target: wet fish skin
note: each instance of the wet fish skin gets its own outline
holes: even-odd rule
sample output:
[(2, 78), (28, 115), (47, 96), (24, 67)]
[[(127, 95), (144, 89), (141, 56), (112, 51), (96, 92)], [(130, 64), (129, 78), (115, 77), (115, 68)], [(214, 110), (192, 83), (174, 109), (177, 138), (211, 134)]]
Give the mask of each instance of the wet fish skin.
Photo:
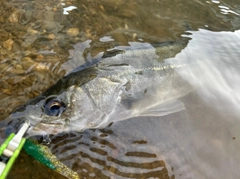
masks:
[[(186, 46), (186, 42), (170, 42), (154, 48), (151, 46), (131, 50), (127, 50), (111, 57), (104, 58), (99, 62), (87, 68), (70, 74), (59, 81), (45, 92), (36, 98), (30, 101), (22, 108), (14, 113), (9, 117), (11, 121), (24, 118), (29, 121), (32, 125), (28, 133), (30, 135), (55, 134), (66, 131), (82, 131), (89, 128), (99, 128), (107, 126), (109, 123), (123, 120), (129, 118), (143, 115), (148, 115), (159, 116), (178, 111), (183, 109), (183, 105), (176, 103), (164, 104), (187, 94), (192, 90), (192, 87), (179, 76), (175, 71), (184, 67), (185, 64), (170, 65), (164, 59), (173, 57), (178, 53)], [(51, 116), (44, 113), (44, 107), (49, 98), (54, 98), (66, 105), (66, 109), (59, 116)]]

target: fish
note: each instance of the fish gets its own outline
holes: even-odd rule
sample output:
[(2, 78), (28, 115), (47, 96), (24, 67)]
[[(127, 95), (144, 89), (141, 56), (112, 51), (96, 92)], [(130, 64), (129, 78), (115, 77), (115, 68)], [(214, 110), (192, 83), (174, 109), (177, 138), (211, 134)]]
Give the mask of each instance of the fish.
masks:
[(115, 122), (116, 122), (139, 116), (162, 116), (183, 110), (185, 106), (178, 99), (192, 91), (194, 88), (177, 73), (178, 70), (182, 71), (187, 64), (181, 62), (174, 64), (168, 63), (168, 59), (174, 57), (186, 47), (188, 41), (186, 39), (170, 42), (164, 42), (156, 44), (140, 43), (133, 44), (128, 47), (115, 47), (107, 52), (100, 58), (96, 59), (92, 64), (79, 68), (61, 79), (54, 85), (40, 95), (31, 100), (11, 114), (7, 120), (10, 126), (14, 126), (21, 121), (26, 120), (30, 122), (31, 126), (28, 131), (28, 136), (38, 135), (57, 134), (63, 132), (76, 131), (80, 132), (87, 129), (98, 128), (103, 128)]

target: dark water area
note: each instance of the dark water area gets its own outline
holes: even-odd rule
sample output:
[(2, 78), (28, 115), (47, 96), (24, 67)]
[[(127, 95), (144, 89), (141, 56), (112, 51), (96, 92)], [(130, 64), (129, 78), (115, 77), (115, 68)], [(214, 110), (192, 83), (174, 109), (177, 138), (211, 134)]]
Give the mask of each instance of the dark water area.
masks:
[[(184, 110), (160, 117), (154, 116), (135, 117), (130, 119), (114, 123), (103, 129), (88, 129), (83, 132), (62, 133), (57, 135), (51, 135), (51, 143), (47, 145), (59, 160), (78, 173), (81, 178), (198, 178), (239, 178), (238, 166), (240, 161), (239, 153), (240, 117), (239, 107), (240, 97), (240, 60), (240, 6), (237, 0), (211, 1), (190, 1), (140, 0), (128, 1), (124, 0), (80, 1), (11, 1), (0, 0), (0, 120), (4, 120), (15, 110), (29, 100), (39, 95), (61, 78), (79, 66), (92, 63), (95, 59), (109, 54), (109, 50), (130, 46), (134, 49), (135, 45), (140, 43), (155, 44), (160, 42), (175, 41), (184, 38), (189, 40), (187, 46), (177, 55), (166, 60), (171, 65), (182, 63), (186, 64), (197, 63), (194, 67), (177, 71), (181, 77), (193, 86), (195, 90), (177, 100), (184, 104)], [(42, 165), (22, 151), (8, 178), (65, 178)]]

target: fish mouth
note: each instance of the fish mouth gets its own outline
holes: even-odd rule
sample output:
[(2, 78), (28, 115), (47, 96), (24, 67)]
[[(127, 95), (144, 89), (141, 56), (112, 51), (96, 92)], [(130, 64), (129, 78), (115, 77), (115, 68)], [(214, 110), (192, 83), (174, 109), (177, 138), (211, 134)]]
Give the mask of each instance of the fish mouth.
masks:
[(66, 126), (62, 123), (46, 123), (40, 122), (42, 123), (39, 123), (35, 125), (30, 127), (28, 131), (28, 133), (30, 136), (35, 135), (42, 135), (57, 134), (62, 132), (66, 130)]

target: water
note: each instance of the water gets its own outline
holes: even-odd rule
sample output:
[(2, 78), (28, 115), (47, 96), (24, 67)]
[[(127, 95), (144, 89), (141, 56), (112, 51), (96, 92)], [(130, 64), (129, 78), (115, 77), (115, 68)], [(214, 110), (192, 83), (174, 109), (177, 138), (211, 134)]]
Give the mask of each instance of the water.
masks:
[[(215, 1), (119, 1), (112, 1), (104, 0), (99, 2), (93, 1), (20, 1), (9, 1), (1, 0), (0, 13), (0, 68), (1, 72), (0, 89), (0, 116), (1, 120), (5, 119), (10, 113), (20, 105), (39, 94), (54, 83), (58, 79), (85, 62), (84, 58), (90, 61), (113, 47), (126, 46), (131, 42), (139, 42), (152, 43), (170, 40), (176, 40), (182, 37), (190, 39), (186, 48), (174, 58), (169, 59), (169, 63), (186, 62), (199, 62), (198, 68), (187, 68), (185, 72), (179, 71), (180, 75), (196, 87), (195, 91), (178, 100), (184, 103), (186, 110), (159, 118), (147, 117), (135, 118), (113, 124), (105, 129), (87, 130), (82, 133), (74, 132), (51, 137), (52, 142), (49, 146), (53, 153), (63, 162), (84, 178), (239, 178), (238, 166), (240, 159), (238, 154), (239, 148), (239, 105), (240, 97), (238, 84), (240, 80), (239, 68), (240, 8), (236, 0)], [(20, 173), (25, 178), (60, 178), (60, 176), (42, 166), (22, 152), (8, 178), (19, 178)]]

